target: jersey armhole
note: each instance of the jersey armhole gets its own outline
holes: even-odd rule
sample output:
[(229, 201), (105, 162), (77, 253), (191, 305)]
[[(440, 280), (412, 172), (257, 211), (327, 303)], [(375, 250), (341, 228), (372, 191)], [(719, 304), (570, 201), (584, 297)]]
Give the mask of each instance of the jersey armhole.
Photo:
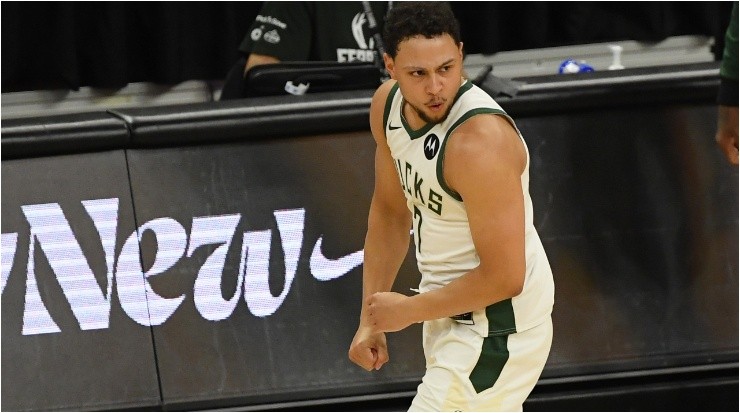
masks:
[(484, 107), (472, 109), (462, 115), (449, 129), (442, 143), (437, 161), (437, 166), (436, 170), (438, 182), (443, 190), (454, 199), (460, 202), (463, 202), (461, 195), (448, 186), (446, 180), (444, 179), (443, 166), (446, 146), (452, 133), (463, 123), (475, 115), (484, 114), (491, 114), (509, 116), (502, 110)]
[(388, 122), (392, 106), (392, 103), (399, 86), (398, 83), (395, 83), (390, 90), (386, 100), (383, 117), (383, 128), (384, 132), (387, 131), (388, 126)]

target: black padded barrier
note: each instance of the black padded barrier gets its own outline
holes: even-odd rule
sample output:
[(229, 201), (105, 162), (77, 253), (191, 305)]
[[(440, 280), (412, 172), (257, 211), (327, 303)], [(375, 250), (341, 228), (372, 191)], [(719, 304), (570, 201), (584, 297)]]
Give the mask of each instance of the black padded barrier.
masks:
[(713, 102), (717, 95), (719, 66), (715, 61), (677, 66), (663, 66), (561, 75), (552, 75), (513, 79), (519, 85), (515, 97), (498, 97), (497, 101), (514, 117), (528, 117), (572, 112), (597, 108), (618, 108), (630, 104), (653, 105), (706, 102)]
[(104, 112), (60, 115), (44, 117), (9, 119), (2, 121), (2, 159), (32, 158), (42, 156), (88, 152), (125, 148), (128, 144), (130, 135), (124, 122)]
[[(360, 309), (362, 247), (372, 186), (374, 146), (366, 119), (373, 90), (111, 111), (56, 119), (51, 129), (47, 118), (3, 121), (2, 206), (3, 261), (2, 340), (3, 410), (145, 409), (336, 410), (405, 410), (424, 370), (418, 326), (389, 336), (391, 362), (378, 372), (368, 373), (351, 364), (346, 356)], [(737, 410), (738, 174), (721, 156), (714, 142), (718, 65), (705, 64), (523, 79), (515, 97), (497, 99), (514, 118), (528, 145), (535, 222), (556, 276), (555, 341), (542, 378), (524, 407), (528, 410)], [(408, 255), (393, 289), (407, 294), (419, 281), (412, 253)], [(59, 142), (90, 142), (78, 153), (70, 153), (74, 146), (41, 141), (52, 137), (47, 130), (64, 130)], [(102, 129), (82, 127), (74, 134), (74, 118), (96, 119)]]
[(125, 121), (132, 132), (132, 147), (172, 146), (230, 141), (248, 141), (304, 135), (358, 131), (368, 128), (368, 110), (373, 91), (369, 90), (325, 93), (311, 95), (266, 97), (167, 107), (115, 110), (110, 112)]
[[(17, 411), (141, 409), (161, 405), (151, 330), (140, 326), (123, 312), (119, 303), (126, 293), (121, 282), (115, 283), (114, 274), (123, 274), (126, 260), (139, 260), (135, 241), (123, 249), (126, 239), (136, 240), (136, 227), (125, 151), (121, 148), (90, 152), (72, 153), (73, 143), (97, 139), (107, 147), (112, 139), (98, 135), (76, 123), (79, 135), (63, 126), (65, 146), (52, 142), (54, 135), (43, 135), (28, 142), (12, 141), (13, 155), (29, 155), (32, 148), (43, 156), (2, 160), (2, 409)], [(100, 123), (122, 126), (122, 122), (109, 118)], [(3, 154), (6, 155), (6, 135), (3, 129)], [(98, 142), (84, 149), (99, 148)], [(49, 147), (39, 146), (45, 140)], [(113, 129), (118, 136), (121, 129)]]

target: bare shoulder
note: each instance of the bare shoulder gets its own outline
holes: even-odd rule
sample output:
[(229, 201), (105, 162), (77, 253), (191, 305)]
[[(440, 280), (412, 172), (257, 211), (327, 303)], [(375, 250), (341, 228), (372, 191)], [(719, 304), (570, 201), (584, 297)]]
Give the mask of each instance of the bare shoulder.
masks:
[(462, 124), (454, 131), (447, 144), (446, 157), (454, 156), (460, 156), (464, 159), (472, 159), (479, 158), (505, 160), (516, 163), (521, 163), (522, 169), (526, 160), (526, 150), (516, 130), (506, 117), (499, 115), (477, 115)]
[(384, 105), (392, 87), (396, 84), (396, 80), (390, 79), (379, 86), (376, 90), (373, 96), (373, 104), (379, 104)]
[(391, 79), (383, 83), (375, 92), (372, 98), (370, 109), (370, 122), (371, 130), (376, 140), (377, 140), (385, 136), (383, 121), (384, 112), (387, 99), (393, 86), (395, 85), (396, 81)]
[[(500, 115), (487, 114), (473, 116), (457, 128), (447, 140), (443, 168), (444, 177), (448, 185), (464, 197), (478, 193), (485, 187), (501, 190), (512, 187), (513, 182), (517, 185), (526, 165), (526, 150), (516, 130), (506, 117)], [(482, 181), (489, 185), (481, 186)]]

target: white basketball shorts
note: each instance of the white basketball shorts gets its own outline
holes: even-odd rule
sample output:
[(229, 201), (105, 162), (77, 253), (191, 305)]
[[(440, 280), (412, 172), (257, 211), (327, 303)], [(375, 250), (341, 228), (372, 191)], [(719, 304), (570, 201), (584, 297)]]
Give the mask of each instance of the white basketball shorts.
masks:
[(523, 404), (539, 379), (548, 357), (552, 341), (553, 330), (551, 318), (537, 326), (524, 331), (505, 335), (483, 337), (467, 326), (448, 318), (424, 322), (423, 330), (423, 344), (426, 361), (426, 372), (408, 411), (522, 411)]

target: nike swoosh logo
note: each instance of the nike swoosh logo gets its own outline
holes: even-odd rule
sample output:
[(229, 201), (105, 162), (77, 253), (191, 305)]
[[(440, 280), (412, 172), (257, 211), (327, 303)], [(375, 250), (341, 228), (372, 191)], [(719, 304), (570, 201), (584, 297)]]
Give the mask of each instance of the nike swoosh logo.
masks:
[(399, 129), (402, 127), (394, 126), (393, 126), (389, 124), (389, 130), (394, 130)]
[(364, 262), (364, 250), (357, 251), (335, 260), (326, 258), (321, 251), (322, 236), (317, 241), (310, 257), (310, 266), (311, 272), (315, 279), (322, 281), (327, 281), (335, 279), (347, 274), (347, 273)]

